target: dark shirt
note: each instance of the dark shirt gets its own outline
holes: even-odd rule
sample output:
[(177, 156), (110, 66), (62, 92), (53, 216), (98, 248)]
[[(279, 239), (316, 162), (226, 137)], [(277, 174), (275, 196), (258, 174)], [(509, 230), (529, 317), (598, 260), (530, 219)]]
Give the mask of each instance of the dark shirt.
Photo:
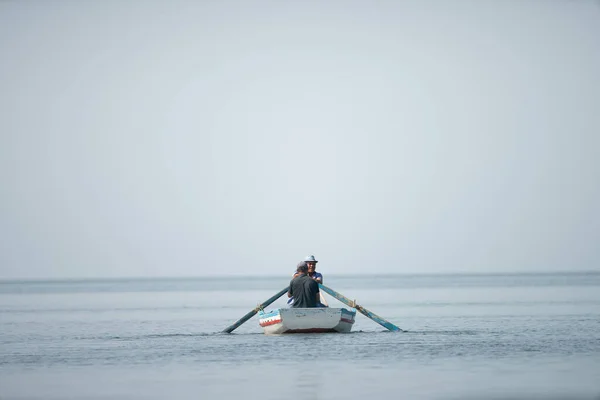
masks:
[(306, 275), (302, 274), (291, 280), (289, 291), (294, 299), (292, 306), (294, 308), (313, 308), (317, 306), (317, 296), (319, 292), (319, 287), (317, 282)]

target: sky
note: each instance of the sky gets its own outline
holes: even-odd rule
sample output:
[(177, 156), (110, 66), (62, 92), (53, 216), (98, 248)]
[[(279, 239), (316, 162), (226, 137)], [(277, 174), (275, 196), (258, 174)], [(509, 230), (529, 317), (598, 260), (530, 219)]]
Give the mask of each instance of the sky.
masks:
[(306, 255), (315, 254), (322, 274), (600, 271), (600, 1), (575, 1), (429, 1), (56, 1), (0, 1), (0, 279), (249, 275), (288, 275)]

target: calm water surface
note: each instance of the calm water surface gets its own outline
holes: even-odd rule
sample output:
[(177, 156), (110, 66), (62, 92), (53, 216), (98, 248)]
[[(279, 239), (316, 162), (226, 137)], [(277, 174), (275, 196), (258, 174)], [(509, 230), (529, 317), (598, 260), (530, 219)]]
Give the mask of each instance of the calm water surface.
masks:
[[(218, 333), (288, 284), (289, 278), (202, 278), (185, 279), (19, 282), (0, 282), (0, 399), (280, 399), (287, 396), (299, 399), (363, 399), (368, 396), (416, 399), (600, 399), (600, 273), (559, 274), (375, 276), (369, 279), (326, 275), (326, 284), (404, 329), (405, 333), (391, 333), (360, 314), (351, 334), (331, 334), (264, 336), (255, 317), (231, 334)], [(268, 309), (286, 305), (283, 297)], [(331, 306), (342, 304), (328, 298)]]

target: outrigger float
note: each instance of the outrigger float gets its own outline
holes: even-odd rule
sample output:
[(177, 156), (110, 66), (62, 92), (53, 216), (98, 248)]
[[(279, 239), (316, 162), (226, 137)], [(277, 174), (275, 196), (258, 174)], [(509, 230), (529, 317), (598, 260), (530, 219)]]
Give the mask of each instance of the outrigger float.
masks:
[(330, 288), (319, 283), (320, 289), (351, 308), (350, 310), (343, 308), (320, 307), (316, 308), (279, 308), (266, 312), (265, 308), (271, 304), (288, 291), (288, 287), (283, 289), (248, 313), (234, 324), (225, 329), (222, 333), (230, 333), (258, 313), (259, 317), (259, 324), (263, 329), (265, 334), (304, 333), (324, 333), (328, 332), (349, 333), (355, 321), (357, 311), (391, 331), (402, 332), (397, 326), (375, 314)]

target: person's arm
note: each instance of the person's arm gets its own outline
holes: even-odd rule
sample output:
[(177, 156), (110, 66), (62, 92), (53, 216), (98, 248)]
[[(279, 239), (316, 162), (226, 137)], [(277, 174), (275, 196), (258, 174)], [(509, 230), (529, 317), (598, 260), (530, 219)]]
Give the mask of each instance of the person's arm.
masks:
[(288, 298), (291, 298), (292, 296), (292, 282), (290, 282), (287, 294)]
[(314, 279), (316, 279), (314, 280), (321, 284), (323, 283), (323, 278), (322, 274), (318, 274)]

